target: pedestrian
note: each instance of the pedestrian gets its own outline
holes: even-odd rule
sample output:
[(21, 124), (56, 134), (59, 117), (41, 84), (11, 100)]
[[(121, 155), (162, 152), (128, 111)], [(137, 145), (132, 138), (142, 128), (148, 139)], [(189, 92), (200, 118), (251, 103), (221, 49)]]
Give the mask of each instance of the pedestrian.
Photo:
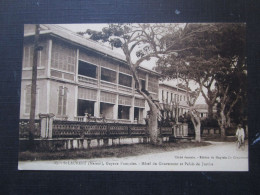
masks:
[(240, 143), (244, 143), (245, 133), (244, 134), (244, 129), (243, 129), (241, 124), (239, 124), (237, 129), (236, 134), (238, 141), (240, 141)]

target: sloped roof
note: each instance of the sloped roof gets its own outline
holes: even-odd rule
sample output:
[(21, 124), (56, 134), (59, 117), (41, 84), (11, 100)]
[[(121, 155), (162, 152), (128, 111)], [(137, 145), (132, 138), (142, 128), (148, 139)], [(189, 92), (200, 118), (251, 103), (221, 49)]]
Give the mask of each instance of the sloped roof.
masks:
[[(202, 111), (203, 110), (204, 111), (208, 111), (208, 105), (206, 104), (197, 104), (193, 106), (195, 107), (195, 109)], [(213, 111), (216, 111), (217, 109), (215, 105), (213, 108)]]
[[(122, 61), (126, 63), (126, 59), (125, 56), (100, 43), (90, 39), (88, 39), (78, 34), (60, 26), (55, 24), (42, 24), (40, 25), (41, 31), (40, 29), (40, 34), (50, 34), (55, 36), (61, 38), (65, 39), (80, 46), (88, 48), (101, 53), (109, 56)], [(32, 36), (35, 34), (34, 29), (33, 27), (32, 29), (32, 25), (26, 29), (26, 24), (24, 34), (25, 37)], [(148, 69), (144, 67), (140, 66), (139, 68), (144, 71), (149, 72), (153, 74), (160, 75), (159, 73), (153, 70)]]
[(186, 92), (186, 90), (182, 88), (176, 87), (178, 86), (173, 86), (173, 85), (162, 82), (159, 82), (160, 87), (161, 86), (165, 86), (171, 88), (175, 90), (177, 90), (177, 89), (183, 92)]

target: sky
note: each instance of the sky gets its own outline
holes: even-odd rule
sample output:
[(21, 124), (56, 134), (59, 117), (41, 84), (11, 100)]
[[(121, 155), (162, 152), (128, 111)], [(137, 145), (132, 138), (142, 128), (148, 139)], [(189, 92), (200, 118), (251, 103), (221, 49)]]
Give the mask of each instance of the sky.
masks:
[[(87, 30), (88, 29), (99, 31), (100, 31), (105, 27), (109, 25), (106, 23), (94, 23), (96, 24), (90, 23), (92, 24), (88, 23), (90, 24), (57, 24), (60, 26), (64, 28), (66, 28), (74, 32), (83, 32)], [(155, 66), (156, 62), (156, 61), (153, 57), (151, 60), (143, 62), (141, 65), (146, 68), (149, 69), (151, 69)], [(201, 94), (200, 96), (196, 102), (196, 104), (205, 104), (205, 101)], [(177, 83), (177, 81), (176, 80), (172, 80), (170, 81), (165, 81), (165, 83), (175, 86)], [(115, 51), (121, 54), (124, 55), (122, 50), (121, 49), (118, 49)], [(198, 87), (194, 85), (193, 85), (189, 87), (191, 87), (191, 89), (195, 90), (194, 89)]]

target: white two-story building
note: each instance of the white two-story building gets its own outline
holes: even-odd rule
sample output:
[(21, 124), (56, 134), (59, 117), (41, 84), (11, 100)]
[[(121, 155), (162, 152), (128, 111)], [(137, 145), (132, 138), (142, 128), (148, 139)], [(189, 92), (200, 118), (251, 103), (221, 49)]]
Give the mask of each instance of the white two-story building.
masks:
[[(70, 120), (83, 121), (86, 115), (97, 118), (104, 118), (109, 122), (136, 123), (144, 123), (144, 119), (149, 109), (148, 105), (142, 96), (137, 93), (135, 89), (135, 83), (124, 57), (109, 48), (94, 41), (90, 40), (57, 25), (40, 25), (40, 35), (39, 42), (43, 49), (38, 53), (37, 76), (36, 119), (40, 113), (42, 114), (53, 113), (56, 120)], [(20, 117), (22, 119), (28, 119), (30, 114), (33, 49), (33, 45), (35, 30), (35, 25), (25, 25), (24, 36), (24, 44), (22, 74)], [(159, 78), (160, 75), (156, 72), (140, 67), (138, 73), (143, 89), (149, 91), (153, 98), (158, 100)]]

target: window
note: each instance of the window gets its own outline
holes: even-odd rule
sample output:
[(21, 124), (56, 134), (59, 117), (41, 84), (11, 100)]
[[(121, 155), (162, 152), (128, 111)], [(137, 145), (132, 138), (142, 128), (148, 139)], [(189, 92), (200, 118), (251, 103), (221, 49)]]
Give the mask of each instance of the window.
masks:
[(162, 90), (162, 101), (164, 101), (164, 90)]
[(70, 72), (74, 72), (76, 61), (76, 50), (63, 44), (60, 44), (54, 43), (52, 47), (52, 52), (51, 67), (54, 68)]
[(149, 75), (148, 84), (148, 91), (156, 93), (158, 93), (158, 78), (153, 76)]
[(166, 101), (168, 104), (168, 98), (169, 92), (167, 92)]
[(182, 95), (180, 95), (180, 101), (182, 101)]
[(171, 103), (173, 100), (173, 93), (171, 93)]
[[(31, 85), (27, 85), (25, 91), (25, 109), (24, 113), (27, 114), (31, 113), (30, 112), (31, 106)], [(36, 90), (36, 103), (35, 112), (37, 112), (38, 107), (37, 103), (38, 105), (39, 99), (38, 101), (39, 95), (38, 97), (39, 89), (38, 87)]]
[(177, 101), (177, 94), (174, 94), (174, 99), (176, 103)]
[(78, 116), (85, 116), (86, 112), (87, 113), (91, 115), (94, 116), (94, 103), (96, 102), (92, 101), (78, 99), (77, 110)]
[(119, 84), (122, 85), (129, 87), (132, 87), (132, 77), (131, 76), (120, 73), (119, 74)]
[(107, 81), (109, 82), (116, 83), (116, 72), (108, 69), (102, 68), (101, 69), (101, 80)]
[[(139, 79), (141, 87), (141, 91), (145, 91), (146, 89), (146, 81), (142, 79)], [(137, 88), (136, 84), (135, 83), (135, 88)]]
[(62, 116), (66, 115), (66, 111), (67, 95), (67, 88), (65, 87), (60, 86), (59, 88), (58, 101), (58, 113), (56, 113), (60, 116)]
[(139, 108), (135, 107), (134, 108), (134, 120), (139, 120)]
[(125, 119), (129, 120), (130, 107), (129, 106), (125, 106), (119, 105), (118, 108), (118, 119)]
[(97, 67), (94, 65), (87, 63), (88, 62), (79, 61), (78, 74), (81, 75), (89, 77), (96, 78), (97, 76)]
[(186, 98), (186, 97), (187, 96), (183, 96), (184, 102)]
[(141, 89), (142, 91), (146, 90), (146, 84), (145, 80), (141, 80)]

